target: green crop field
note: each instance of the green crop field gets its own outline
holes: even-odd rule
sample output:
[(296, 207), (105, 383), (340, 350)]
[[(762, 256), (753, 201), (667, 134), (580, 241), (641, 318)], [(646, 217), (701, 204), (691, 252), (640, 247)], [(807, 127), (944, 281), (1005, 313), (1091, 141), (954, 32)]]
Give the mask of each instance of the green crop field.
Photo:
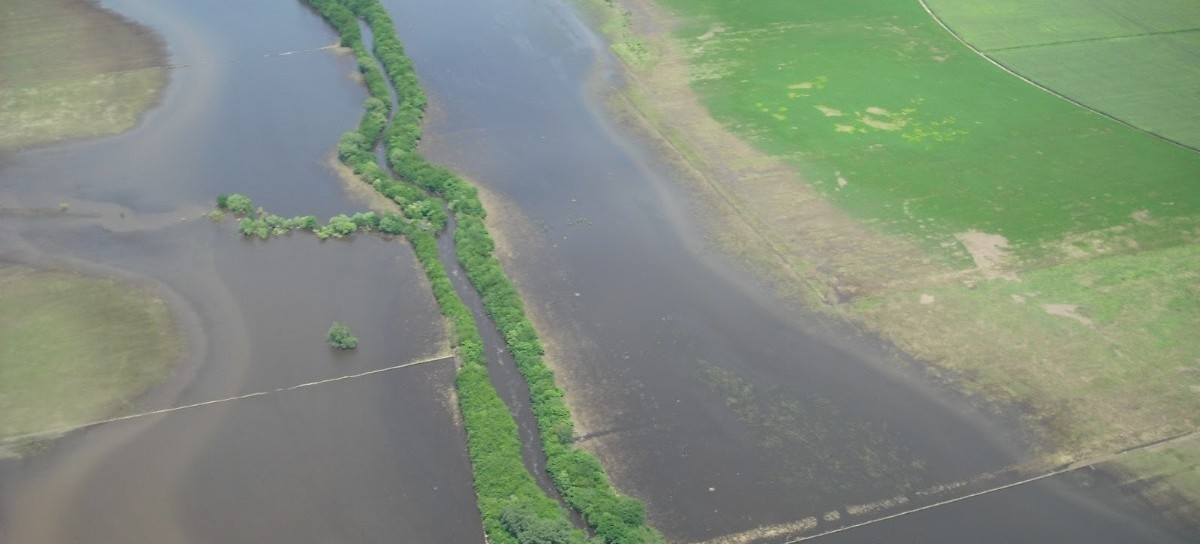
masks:
[(932, 11), (967, 42), (1009, 68), (1046, 87), (1121, 120), (1196, 149), (1200, 149), (1200, 71), (1200, 2), (1189, 0), (1147, 0), (1140, 2), (1123, 2), (1119, 0), (1009, 0), (1004, 2), (925, 0)]
[(1191, 240), (1200, 215), (1200, 154), (1169, 145), (1058, 99), (1001, 71), (970, 51), (934, 22), (917, 1), (838, 0), (757, 2), (753, 11), (728, 2), (667, 0), (687, 21), (680, 35), (691, 55), (693, 85), (716, 118), (766, 152), (789, 160), (812, 184), (843, 207), (885, 231), (913, 236), (931, 247), (954, 245), (953, 235), (970, 229), (1003, 235), (1023, 254), (1033, 255), (1071, 233), (1091, 232), (1131, 224), (1134, 213), (1173, 224), (1155, 233), (1146, 232), (1140, 247), (1162, 247)]

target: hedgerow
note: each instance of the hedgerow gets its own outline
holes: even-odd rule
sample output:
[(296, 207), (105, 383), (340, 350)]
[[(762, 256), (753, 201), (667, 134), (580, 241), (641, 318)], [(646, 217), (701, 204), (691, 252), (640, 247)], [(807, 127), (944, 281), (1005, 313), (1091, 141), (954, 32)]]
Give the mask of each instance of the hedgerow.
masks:
[(505, 341), (529, 387), (530, 404), (539, 429), (549, 471), (559, 491), (593, 528), (597, 536), (609, 543), (662, 542), (661, 534), (646, 525), (646, 510), (641, 502), (617, 493), (595, 456), (574, 446), (574, 424), (551, 370), (541, 358), (545, 353), (533, 324), (527, 316), (520, 296), (493, 254), (494, 244), (485, 224), (486, 212), (475, 187), (445, 168), (425, 160), (415, 147), (420, 141), (420, 124), (426, 101), (411, 63), (404, 55), (389, 16), (377, 0), (348, 0), (347, 5), (366, 22), (374, 37), (374, 51), (394, 89), (400, 106), (384, 137), (386, 157), (393, 172), (409, 182), (445, 199), (457, 220), (455, 249), (458, 260), (484, 301), (484, 308), (505, 336)]
[[(402, 179), (444, 199), (458, 221), (455, 236), (456, 255), (501, 333), (530, 389), (531, 408), (538, 425), (550, 473), (557, 488), (606, 543), (662, 542), (661, 534), (645, 524), (644, 506), (638, 501), (615, 492), (597, 458), (573, 445), (573, 424), (562, 394), (543, 358), (543, 346), (517, 292), (494, 255), (494, 244), (484, 224), (486, 213), (474, 187), (444, 167), (426, 161), (417, 151), (426, 99), (387, 12), (377, 0), (308, 0), (342, 36), (342, 45), (353, 49), (370, 96), (357, 132), (347, 133), (337, 147), (339, 158), (378, 191), (399, 203), (420, 225), (409, 229), (409, 237), (423, 265), (443, 313), (451, 322), (463, 364), (457, 382), (479, 502), (486, 530), (493, 539), (520, 541), (561, 530), (573, 540), (583, 537), (566, 529), (553, 501), (541, 493), (521, 462), (520, 444), (512, 417), (487, 379), (486, 360), (473, 316), (457, 296), (441, 264), (432, 231), (440, 230), (448, 221), (441, 206), (431, 205), (425, 195), (404, 184), (396, 183), (376, 162), (373, 150), (382, 136), (389, 168)], [(374, 41), (371, 57), (362, 42), (357, 20), (366, 21)], [(380, 85), (386, 74), (398, 101), (394, 112), (386, 84)], [(544, 527), (544, 519), (560, 520)]]
[(374, 37), (374, 52), (393, 88), (399, 107), (384, 134), (386, 156), (390, 169), (403, 179), (444, 199), (456, 217), (455, 245), (457, 258), (484, 302), (485, 310), (493, 318), (530, 389), (531, 409), (537, 421), (549, 471), (558, 490), (604, 541), (615, 544), (663, 541), (661, 534), (645, 524), (645, 511), (642, 502), (616, 493), (597, 458), (573, 445), (573, 422), (551, 370), (543, 361), (544, 350), (533, 325), (526, 315), (519, 295), (494, 255), (494, 244), (484, 222), (486, 214), (476, 188), (446, 168), (426, 161), (417, 150), (421, 132), (420, 127), (426, 100), (411, 63), (404, 54), (390, 18), (378, 0), (343, 0), (343, 4), (366, 22)]
[[(547, 460), (547, 468), (559, 491), (607, 543), (662, 542), (661, 534), (646, 525), (646, 511), (640, 502), (616, 492), (596, 457), (574, 446), (574, 424), (551, 370), (542, 358), (545, 352), (534, 326), (527, 316), (519, 294), (493, 254), (494, 244), (484, 222), (486, 213), (475, 187), (445, 168), (426, 161), (416, 149), (421, 137), (421, 120), (427, 102), (412, 65), (404, 51), (388, 13), (378, 0), (307, 0), (315, 4), (339, 4), (368, 24), (374, 41), (373, 52), (396, 94), (397, 109), (384, 133), (385, 156), (391, 171), (410, 183), (443, 198), (456, 217), (455, 250), (460, 263), (484, 301), (485, 309), (502, 333), (524, 379), (529, 384), (530, 406), (536, 418)], [(362, 143), (374, 163), (372, 134), (362, 134)], [(390, 98), (385, 88), (381, 93), (367, 84), (373, 98)], [(362, 48), (360, 36), (352, 45), (356, 53)], [(364, 71), (377, 70), (372, 60)], [(438, 257), (434, 243), (432, 258)]]
[[(478, 504), (485, 530), (493, 543), (563, 542), (584, 544), (586, 537), (572, 526), (556, 501), (546, 496), (524, 466), (516, 422), (489, 380), (482, 340), (472, 313), (459, 298), (441, 262), (434, 232), (440, 231), (449, 221), (445, 209), (422, 190), (423, 184), (398, 183), (377, 162), (373, 151), (382, 136), (389, 151), (403, 144), (415, 150), (426, 100), (416, 81), (412, 66), (395, 35), (390, 18), (378, 2), (347, 0), (306, 0), (341, 34), (342, 45), (354, 51), (369, 94), (358, 129), (344, 134), (338, 145), (338, 157), (358, 178), (400, 205), (407, 219), (397, 222), (409, 240), (426, 274), (441, 312), (450, 324), (454, 343), (462, 365), (456, 377), (456, 389), (463, 418)], [(393, 113), (386, 83), (382, 86), (376, 60), (386, 69), (400, 104)], [(357, 19), (365, 20), (372, 31), (374, 57), (366, 53)], [(387, 223), (395, 218), (381, 218), (380, 229)], [(542, 539), (553, 534), (554, 540)]]

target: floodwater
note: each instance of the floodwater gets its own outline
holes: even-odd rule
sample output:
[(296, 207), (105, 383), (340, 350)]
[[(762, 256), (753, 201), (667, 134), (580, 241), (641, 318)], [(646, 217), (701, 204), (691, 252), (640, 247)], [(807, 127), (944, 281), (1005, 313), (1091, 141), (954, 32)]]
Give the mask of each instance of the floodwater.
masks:
[[(693, 207), (635, 135), (611, 120), (595, 90), (616, 82), (611, 57), (571, 7), (556, 0), (385, 0), (433, 101), (425, 150), (453, 165), (495, 194), (512, 251), (508, 264), (546, 329), (583, 434), (580, 443), (600, 453), (619, 487), (648, 502), (652, 522), (676, 541), (696, 541), (816, 517), (814, 533), (1002, 484), (1019, 477), (1003, 471), (1026, 458), (1019, 436), (961, 399), (887, 367), (885, 346), (843, 331), (814, 334), (705, 246), (702, 229), (687, 217)], [(229, 220), (219, 226), (200, 218), (218, 192), (244, 192), (273, 213), (330, 215), (358, 209), (322, 165), (341, 132), (355, 125), (365, 93), (351, 81), (352, 59), (317, 49), (336, 40), (317, 17), (293, 0), (117, 1), (106, 4), (162, 32), (177, 64), (164, 103), (136, 130), (120, 137), (14, 155), (0, 164), (0, 201), (5, 209), (50, 211), (0, 215), (0, 259), (81, 268), (130, 277), (165, 292), (189, 332), (195, 354), (170, 381), (144, 399), (145, 408), (181, 405), (297, 385), (437, 355), (443, 335), (429, 291), (404, 244), (368, 237), (323, 243), (300, 235), (264, 242), (241, 240)], [(70, 434), (40, 456), (0, 462), (0, 540), (7, 542), (345, 541), (466, 542), (482, 540), (462, 434), (452, 418), (452, 363), (443, 362), (113, 424)], [(1057, 477), (825, 537), (834, 542), (1087, 541), (1105, 543), (1186, 541), (1101, 480), (1084, 473)], [(347, 322), (363, 342), (354, 354), (331, 353), (321, 342), (333, 320)], [(510, 403), (522, 389), (501, 387)]]
[[(611, 57), (569, 4), (553, 0), (385, 0), (433, 103), (424, 146), (430, 157), (453, 165), (494, 194), (493, 217), (503, 226), (512, 250), (507, 262), (548, 334), (583, 435), (581, 443), (599, 453), (620, 487), (647, 502), (653, 523), (677, 541), (699, 541), (778, 524), (815, 524), (815, 533), (1017, 481), (1023, 476), (1011, 468), (1030, 459), (1020, 434), (999, 417), (985, 414), (954, 394), (926, 384), (905, 366), (896, 364), (882, 342), (847, 331), (807, 325), (776, 306), (761, 288), (739, 279), (734, 267), (705, 245), (702, 229), (687, 216), (695, 207), (670, 179), (672, 173), (605, 109), (601, 89), (620, 82)], [(858, 531), (838, 533), (839, 542), (877, 542), (882, 534), (908, 541), (946, 542), (987, 537), (996, 541), (1061, 541), (1065, 535), (1087, 535), (1092, 542), (1181, 542), (1185, 540), (1104, 481), (1078, 474), (1043, 481)]]
[[(324, 165), (341, 132), (356, 125), (365, 93), (352, 79), (353, 60), (322, 49), (337, 39), (317, 16), (295, 1), (143, 2), (123, 0), (106, 5), (158, 30), (168, 40), (174, 67), (163, 104), (148, 114), (140, 128), (118, 137), (14, 154), (0, 161), (0, 261), (57, 267), (126, 278), (166, 296), (190, 343), (191, 353), (169, 380), (138, 401), (139, 411), (186, 405), (265, 391), (271, 394), (93, 427), (68, 434), (37, 455), (0, 461), (0, 541), (13, 544), (71, 542), (482, 542), (463, 433), (456, 420), (452, 359), (289, 391), (275, 390), (445, 355), (445, 330), (424, 276), (407, 243), (368, 236), (323, 242), (300, 233), (265, 242), (241, 239), (231, 218), (219, 224), (203, 218), (219, 192), (242, 192), (273, 213), (330, 215), (361, 210)], [(354, 352), (334, 352), (323, 341), (333, 320), (349, 324), (362, 343)]]

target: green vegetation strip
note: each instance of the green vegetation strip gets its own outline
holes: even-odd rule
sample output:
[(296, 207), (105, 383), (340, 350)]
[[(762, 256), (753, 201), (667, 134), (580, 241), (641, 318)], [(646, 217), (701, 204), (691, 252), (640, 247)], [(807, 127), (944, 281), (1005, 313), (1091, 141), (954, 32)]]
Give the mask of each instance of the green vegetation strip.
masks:
[(164, 301), (152, 295), (113, 280), (88, 277), (72, 273), (35, 270), (17, 266), (4, 266), (0, 268), (0, 364), (0, 438), (33, 434), (104, 418), (129, 407), (133, 399), (164, 378), (181, 351), (181, 342)]
[[(395, 183), (374, 161), (373, 148), (382, 135), (389, 165), (403, 180), (444, 199), (457, 219), (455, 242), (457, 257), (484, 301), (485, 308), (503, 334), (530, 389), (532, 411), (537, 421), (552, 480), (571, 506), (580, 512), (602, 541), (613, 543), (662, 542), (661, 534), (646, 525), (642, 503), (615, 492), (597, 458), (573, 445), (573, 422), (552, 372), (543, 361), (544, 349), (515, 289), (493, 254), (494, 244), (484, 224), (486, 213), (474, 187), (445, 168), (428, 162), (416, 151), (426, 102), (411, 63), (398, 39), (390, 16), (377, 0), (308, 0), (342, 36), (342, 45), (354, 50), (370, 95), (359, 130), (346, 134), (339, 145), (339, 157), (365, 181), (402, 206), (414, 221), (408, 235), (432, 283), (437, 301), (452, 324), (463, 364), (458, 380), (459, 397), (467, 430), (477, 493), (485, 527), (492, 542), (583, 542), (583, 535), (573, 532), (553, 501), (540, 492), (521, 462), (520, 445), (513, 419), (489, 382), (480, 338), (472, 314), (458, 298), (438, 258), (435, 231), (445, 224), (445, 213), (411, 185)], [(374, 38), (373, 57), (363, 46), (357, 20), (366, 21)], [(382, 65), (400, 106), (391, 112), (391, 96), (377, 66)]]

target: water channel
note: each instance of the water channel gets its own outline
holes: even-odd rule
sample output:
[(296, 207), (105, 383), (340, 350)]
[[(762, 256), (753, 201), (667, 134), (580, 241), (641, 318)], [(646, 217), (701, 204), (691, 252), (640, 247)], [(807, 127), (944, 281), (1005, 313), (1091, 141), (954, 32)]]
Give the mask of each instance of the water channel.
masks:
[[(432, 101), (424, 151), (471, 177), (490, 194), (508, 266), (544, 331), (580, 426), (581, 444), (599, 454), (620, 488), (646, 501), (651, 519), (673, 541), (702, 541), (763, 527), (815, 519), (816, 532), (961, 494), (922, 493), (992, 474), (1004, 484), (1007, 469), (1028, 459), (1019, 433), (958, 397), (895, 369), (884, 344), (849, 332), (807, 326), (707, 246), (689, 196), (673, 183), (671, 170), (605, 109), (603, 89), (620, 82), (615, 62), (572, 5), (555, 0), (385, 0)], [(168, 294), (196, 349), (174, 378), (144, 400), (147, 407), (171, 406), (283, 387), (437, 355), (444, 336), (431, 297), (406, 244), (366, 237), (323, 243), (300, 235), (263, 243), (241, 240), (231, 226), (200, 219), (218, 192), (243, 192), (274, 213), (331, 215), (360, 209), (324, 165), (340, 133), (355, 125), (365, 94), (352, 80), (353, 58), (318, 49), (336, 41), (319, 19), (296, 0), (110, 2), (104, 4), (161, 32), (171, 46), (173, 69), (166, 99), (136, 130), (119, 137), (17, 154), (0, 162), (0, 199), (6, 208), (51, 209), (70, 201), (69, 217), (0, 217), (0, 259), (126, 275)], [(453, 420), (452, 363), (437, 363), (373, 377), (72, 433), (38, 456), (0, 462), (0, 537), (6, 542), (174, 542), (240, 541), (468, 542), (481, 540), (462, 433)], [(1186, 542), (1186, 538), (1105, 482), (1085, 471), (826, 537), (827, 542)], [(351, 323), (363, 343), (351, 357), (327, 352), (321, 334), (333, 319)]]

